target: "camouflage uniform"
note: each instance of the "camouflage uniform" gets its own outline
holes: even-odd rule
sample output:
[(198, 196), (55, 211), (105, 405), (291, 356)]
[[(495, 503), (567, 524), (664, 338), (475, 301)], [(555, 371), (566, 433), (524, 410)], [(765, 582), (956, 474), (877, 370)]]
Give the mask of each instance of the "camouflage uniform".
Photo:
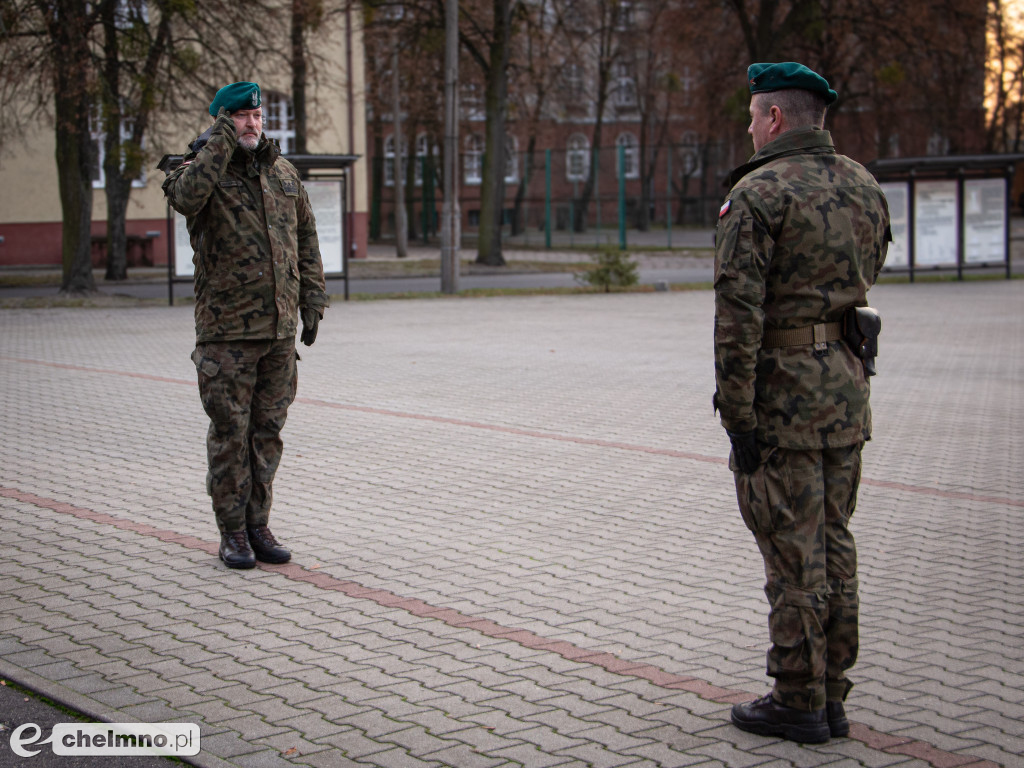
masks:
[(775, 678), (773, 698), (787, 706), (816, 711), (828, 701), (844, 699), (850, 685), (844, 673), (856, 660), (858, 609), (855, 545), (847, 524), (854, 510), (860, 474), (860, 449), (871, 433), (869, 386), (861, 361), (843, 340), (830, 340), (817, 351), (812, 343), (775, 347), (765, 343), (766, 332), (840, 321), (848, 306), (867, 306), (866, 295), (885, 261), (889, 219), (885, 199), (872, 175), (858, 163), (836, 153), (828, 131), (800, 128), (786, 133), (767, 144), (732, 175), (734, 184), (721, 210), (716, 236), (715, 401), (724, 427), (732, 433), (756, 432), (762, 463), (751, 475), (738, 471), (735, 454), (730, 457), (741, 513), (762, 551), (767, 579), (765, 589), (770, 604), (768, 674)]
[(186, 216), (194, 257), (196, 349), (192, 356), (197, 368), (201, 400), (211, 422), (208, 437), (208, 488), (221, 532), (267, 524), (272, 496), (272, 482), (282, 454), (280, 434), (297, 385), (295, 338), (300, 308), (312, 308), (321, 316), (328, 303), (314, 216), (296, 169), (281, 156), (278, 147), (263, 137), (254, 152), (239, 146), (233, 120), (226, 114), (219, 115), (205, 144), (186, 154), (181, 166), (170, 174), (162, 186), (172, 206)]

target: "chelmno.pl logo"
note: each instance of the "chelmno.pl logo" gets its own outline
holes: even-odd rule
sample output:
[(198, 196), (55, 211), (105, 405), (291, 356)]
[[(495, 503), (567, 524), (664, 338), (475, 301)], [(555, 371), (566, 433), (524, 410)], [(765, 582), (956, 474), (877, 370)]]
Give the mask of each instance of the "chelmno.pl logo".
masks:
[(200, 752), (200, 729), (197, 724), (185, 723), (146, 724), (142, 723), (60, 723), (55, 725), (50, 737), (40, 740), (42, 729), (34, 723), (26, 723), (13, 730), (10, 737), (11, 751), (20, 757), (29, 758), (39, 754), (42, 745), (49, 744), (53, 754), (72, 756), (140, 756), (144, 755), (167, 756), (195, 756)]

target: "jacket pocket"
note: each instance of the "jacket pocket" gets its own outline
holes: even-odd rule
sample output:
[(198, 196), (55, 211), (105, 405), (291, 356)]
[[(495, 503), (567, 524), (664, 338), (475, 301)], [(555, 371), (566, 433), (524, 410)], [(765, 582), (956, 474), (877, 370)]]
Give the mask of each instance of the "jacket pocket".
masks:
[(221, 265), (216, 269), (207, 271), (207, 286), (210, 291), (216, 293), (229, 292), (263, 279), (268, 268), (258, 261), (254, 263), (237, 263), (230, 265)]

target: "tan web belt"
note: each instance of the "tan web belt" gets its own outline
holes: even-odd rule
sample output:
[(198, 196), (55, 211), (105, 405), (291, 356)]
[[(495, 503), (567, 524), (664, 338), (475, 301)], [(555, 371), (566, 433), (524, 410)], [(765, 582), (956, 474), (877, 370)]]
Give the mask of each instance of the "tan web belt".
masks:
[(841, 324), (837, 322), (817, 324), (794, 329), (768, 329), (763, 332), (762, 347), (766, 349), (814, 344), (816, 349), (824, 347), (827, 342), (840, 340), (842, 336)]

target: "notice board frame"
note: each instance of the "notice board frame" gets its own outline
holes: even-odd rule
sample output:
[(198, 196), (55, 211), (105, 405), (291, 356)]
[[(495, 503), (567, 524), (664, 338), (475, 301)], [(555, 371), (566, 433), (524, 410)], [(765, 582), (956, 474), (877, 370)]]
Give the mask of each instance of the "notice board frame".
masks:
[[(905, 226), (906, 265), (884, 267), (885, 272), (907, 271), (912, 283), (916, 272), (955, 269), (959, 280), (964, 280), (964, 270), (1004, 267), (1007, 280), (1011, 278), (1011, 234), (1010, 230), (1011, 196), (1016, 165), (1024, 159), (1024, 154), (994, 154), (878, 159), (866, 165), (880, 184), (892, 190), (905, 190), (905, 209), (893, 211), (893, 222)], [(928, 214), (925, 204), (936, 218), (951, 210), (954, 217), (950, 224), (956, 231), (952, 242), (956, 252), (952, 261), (920, 264), (917, 251), (919, 240), (918, 227), (926, 228), (930, 222), (922, 222), (921, 217)], [(968, 215), (986, 214), (997, 219), (1001, 217), (1002, 258), (976, 260), (967, 256), (968, 230), (982, 230), (968, 222)], [(971, 198), (985, 197), (984, 182), (1002, 180), (1004, 189), (999, 211), (968, 211), (968, 191)]]
[[(344, 284), (344, 300), (349, 300), (349, 255), (353, 247), (352, 230), (353, 219), (349, 189), (351, 181), (351, 167), (360, 156), (355, 155), (321, 154), (282, 155), (295, 166), (304, 181), (339, 181), (341, 226), (341, 272), (325, 272), (325, 279), (342, 279)], [(175, 245), (174, 210), (167, 204), (167, 235), (168, 295), (169, 305), (174, 306), (174, 283), (193, 283), (193, 277), (176, 276), (175, 271)], [(162, 157), (156, 168), (169, 174), (182, 164), (183, 155), (168, 155)]]

